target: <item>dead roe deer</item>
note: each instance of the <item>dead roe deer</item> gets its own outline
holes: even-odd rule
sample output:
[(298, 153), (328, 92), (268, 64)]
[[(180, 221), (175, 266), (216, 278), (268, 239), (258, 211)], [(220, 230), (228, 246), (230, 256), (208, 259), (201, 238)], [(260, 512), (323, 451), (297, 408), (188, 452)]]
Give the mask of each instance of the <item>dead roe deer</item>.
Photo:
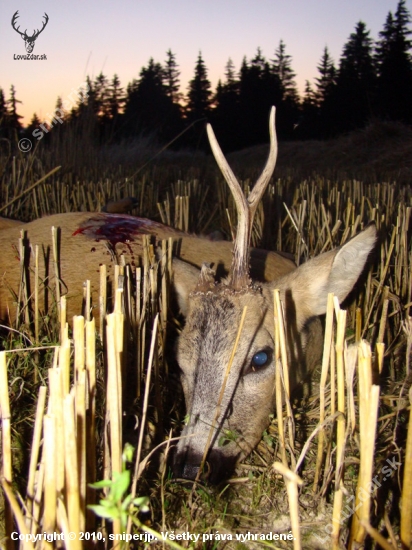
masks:
[[(66, 293), (68, 315), (82, 313), (83, 281), (91, 280), (92, 307), (98, 306), (99, 266), (107, 263), (109, 281), (113, 281), (114, 266), (120, 255), (133, 267), (142, 251), (142, 235), (150, 235), (156, 242), (172, 237), (176, 245), (173, 285), (180, 308), (185, 317), (185, 325), (177, 343), (177, 355), (189, 421), (181, 433), (184, 437), (179, 441), (174, 457), (175, 476), (194, 479), (198, 476), (202, 458), (206, 457), (205, 476), (214, 483), (230, 474), (238, 460), (250, 453), (260, 439), (274, 409), (275, 356), (274, 343), (273, 290), (279, 288), (285, 312), (288, 362), (292, 387), (301, 381), (319, 360), (322, 348), (322, 331), (318, 316), (325, 313), (328, 293), (333, 292), (340, 301), (344, 300), (357, 281), (376, 242), (376, 228), (371, 225), (339, 249), (327, 252), (298, 267), (282, 255), (249, 247), (254, 215), (275, 168), (277, 149), (275, 130), (275, 112), (273, 107), (270, 117), (270, 153), (265, 167), (249, 196), (245, 197), (222, 153), (210, 126), (208, 132), (213, 153), (234, 197), (238, 214), (237, 235), (234, 243), (214, 242), (184, 233), (150, 220), (130, 216), (105, 213), (73, 213), (52, 215), (26, 224), (0, 223), (0, 271), (0, 319), (14, 321), (19, 283), (25, 270), (29, 297), (33, 289), (33, 245), (40, 245), (39, 276), (45, 287), (40, 294), (40, 308), (46, 311), (52, 301), (50, 289), (54, 289), (51, 226), (58, 228), (58, 262), (62, 293)], [(222, 384), (245, 305), (247, 312), (240, 340), (223, 393)], [(24, 230), (24, 261), (20, 263), (18, 243), (20, 232)], [(209, 266), (229, 275), (218, 280)]]

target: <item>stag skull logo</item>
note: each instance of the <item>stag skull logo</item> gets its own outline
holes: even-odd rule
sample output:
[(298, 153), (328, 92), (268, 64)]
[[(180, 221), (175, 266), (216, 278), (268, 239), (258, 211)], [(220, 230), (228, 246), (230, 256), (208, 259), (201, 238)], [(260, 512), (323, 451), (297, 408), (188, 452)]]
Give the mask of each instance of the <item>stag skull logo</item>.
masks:
[(20, 34), (22, 38), (25, 42), (25, 46), (27, 53), (32, 53), (35, 45), (35, 42), (39, 35), (44, 29), (48, 22), (49, 18), (45, 12), (44, 17), (43, 25), (41, 29), (33, 30), (33, 34), (31, 36), (27, 35), (27, 28), (24, 33), (19, 31), (20, 26), (16, 28), (16, 22), (19, 16), (18, 9), (14, 14), (11, 21), (12, 26), (14, 30)]

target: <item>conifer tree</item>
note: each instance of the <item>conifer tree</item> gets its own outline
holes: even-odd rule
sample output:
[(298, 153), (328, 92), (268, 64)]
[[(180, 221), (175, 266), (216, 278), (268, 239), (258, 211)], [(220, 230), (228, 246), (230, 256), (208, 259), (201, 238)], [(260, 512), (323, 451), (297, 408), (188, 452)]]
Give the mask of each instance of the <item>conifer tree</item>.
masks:
[(277, 125), (279, 133), (283, 138), (290, 138), (294, 137), (294, 130), (299, 119), (299, 96), (295, 80), (296, 75), (292, 69), (292, 57), (286, 53), (286, 46), (281, 39), (279, 45), (275, 52), (275, 58), (272, 62), (271, 72), (277, 80), (279, 88), (281, 101), (278, 105), (277, 120)]
[(109, 115), (112, 119), (116, 119), (119, 115), (122, 109), (123, 105), (125, 101), (124, 92), (123, 88), (121, 86), (120, 80), (117, 74), (114, 75), (108, 87), (108, 99), (107, 97)]
[(225, 80), (223, 84), (219, 79), (217, 86), (216, 92), (213, 99), (214, 108), (211, 114), (211, 120), (213, 124), (214, 130), (217, 135), (222, 148), (226, 151), (237, 149), (241, 143), (239, 139), (240, 114), (239, 105), (239, 83), (236, 78), (235, 67), (230, 57), (225, 67)]
[(171, 98), (173, 102), (177, 103), (181, 100), (180, 87), (180, 72), (176, 61), (176, 57), (174, 53), (173, 54), (170, 48), (166, 53), (167, 57), (164, 68), (164, 83), (166, 90), (167, 95)]
[(293, 71), (291, 66), (292, 58), (290, 55), (286, 54), (286, 47), (283, 41), (281, 40), (275, 54), (275, 58), (272, 63), (272, 72), (278, 77), (281, 87), (283, 100), (298, 103), (298, 93), (295, 79), (296, 75)]
[(96, 77), (94, 85), (95, 97), (95, 105), (94, 105), (96, 114), (102, 119), (110, 119), (109, 87), (109, 83), (107, 78), (101, 71), (100, 74)]
[(349, 37), (348, 41), (344, 46), (340, 61), (333, 101), (333, 105), (335, 124), (335, 132), (349, 131), (364, 126), (374, 113), (374, 108), (376, 85), (376, 75), (372, 52), (372, 40), (364, 22), (359, 21), (355, 27), (355, 31)]
[(19, 131), (22, 127), (21, 120), (23, 117), (17, 113), (18, 108), (17, 105), (23, 103), (16, 98), (16, 91), (14, 85), (11, 85), (10, 92), (10, 98), (6, 101), (7, 107), (7, 114), (8, 112), (7, 121), (7, 126), (12, 129)]
[(167, 87), (164, 82), (164, 68), (151, 57), (147, 66), (141, 69), (139, 80), (128, 84), (124, 118), (125, 135), (137, 136), (142, 132), (155, 136), (162, 143), (168, 142), (180, 132), (182, 128), (179, 104), (175, 104), (167, 92)]
[(318, 134), (319, 130), (319, 111), (318, 98), (316, 92), (313, 88), (312, 84), (306, 79), (303, 99), (300, 108), (300, 116), (294, 130), (297, 138), (302, 139), (307, 139), (320, 136)]
[(400, 120), (408, 123), (412, 123), (412, 63), (410, 51), (412, 46), (412, 42), (410, 38), (411, 32), (408, 26), (411, 20), (410, 15), (406, 7), (405, 0), (400, 0), (394, 15), (389, 12), (375, 48), (375, 59), (377, 67), (378, 77), (377, 87), (379, 111), (381, 116), (395, 120)]
[(6, 137), (7, 133), (8, 116), (7, 103), (5, 97), (4, 92), (2, 88), (0, 88), (0, 136), (1, 138)]
[(327, 47), (325, 47), (323, 53), (322, 57), (319, 64), (317, 68), (320, 75), (319, 77), (315, 78), (316, 86), (316, 92), (317, 100), (321, 106), (325, 101), (331, 94), (336, 83), (336, 69), (333, 60), (330, 55)]
[(34, 113), (26, 130), (26, 134), (30, 136), (32, 135), (33, 131), (39, 128), (41, 123), (42, 123), (36, 113)]
[(189, 83), (189, 88), (187, 98), (186, 114), (188, 122), (193, 122), (200, 119), (208, 117), (210, 113), (211, 101), (211, 84), (208, 78), (207, 71), (201, 52), (199, 53), (196, 64), (194, 78)]

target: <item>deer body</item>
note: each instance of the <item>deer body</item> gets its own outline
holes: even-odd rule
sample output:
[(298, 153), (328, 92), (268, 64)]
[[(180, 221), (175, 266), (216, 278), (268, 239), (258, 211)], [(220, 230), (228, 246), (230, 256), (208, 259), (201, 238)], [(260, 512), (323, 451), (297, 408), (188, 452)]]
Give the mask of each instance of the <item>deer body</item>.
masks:
[[(83, 284), (88, 278), (91, 282), (92, 298), (92, 307), (97, 308), (99, 288), (99, 265), (107, 264), (109, 283), (113, 280), (114, 265), (123, 253), (126, 262), (133, 266), (137, 266), (142, 252), (142, 235), (153, 236), (156, 242), (172, 237), (176, 244), (179, 257), (193, 266), (200, 267), (206, 260), (227, 273), (232, 259), (232, 244), (224, 241), (216, 242), (190, 235), (150, 220), (131, 216), (100, 213), (81, 212), (77, 213), (58, 214), (42, 218), (26, 224), (20, 224), (13, 220), (0, 219), (0, 320), (14, 320), (21, 272), (18, 243), (22, 230), (25, 236), (25, 270), (29, 280), (29, 296), (34, 290), (34, 246), (39, 244), (39, 277), (41, 282), (40, 303), (40, 310), (44, 311), (52, 306), (52, 293), (55, 287), (54, 270), (52, 263), (52, 226), (58, 230), (59, 253), (59, 273), (61, 281), (61, 293), (67, 295), (68, 318), (82, 313)], [(252, 251), (253, 273), (258, 280), (269, 280), (294, 268), (293, 262), (275, 253), (257, 249)], [(179, 269), (180, 278), (175, 282), (180, 288), (185, 279), (185, 270), (184, 266)], [(45, 303), (42, 281), (48, 288), (48, 303)]]

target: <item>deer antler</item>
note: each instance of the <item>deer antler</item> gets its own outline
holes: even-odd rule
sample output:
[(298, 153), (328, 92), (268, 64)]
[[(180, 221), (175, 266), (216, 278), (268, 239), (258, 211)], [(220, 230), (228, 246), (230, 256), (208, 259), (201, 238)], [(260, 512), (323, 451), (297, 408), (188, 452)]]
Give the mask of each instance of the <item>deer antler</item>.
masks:
[(232, 287), (236, 290), (240, 290), (250, 285), (249, 266), (250, 239), (255, 213), (258, 205), (264, 193), (275, 168), (277, 153), (277, 144), (275, 126), (275, 107), (272, 107), (269, 121), (270, 143), (270, 149), (268, 159), (261, 175), (255, 185), (248, 198), (245, 197), (240, 185), (224, 156), (214, 134), (212, 127), (208, 124), (207, 129), (210, 145), (216, 161), (223, 175), (231, 190), (236, 206), (238, 217), (237, 232), (234, 244), (233, 258), (230, 275), (230, 282)]
[(16, 28), (15, 24), (19, 16), (18, 11), (18, 9), (14, 14), (12, 18), (11, 24), (12, 24), (13, 29), (17, 32), (22, 36), (24, 37), (27, 34), (25, 33), (21, 33), (23, 32), (19, 31), (19, 27)]
[(43, 21), (43, 25), (41, 29), (37, 31), (33, 30), (33, 35), (28, 37), (27, 32), (27, 28), (24, 33), (19, 30), (19, 25), (16, 29), (16, 22), (19, 16), (18, 9), (14, 14), (11, 21), (13, 29), (20, 34), (25, 41), (26, 46), (26, 50), (31, 53), (34, 47), (34, 43), (39, 35), (44, 29), (48, 22), (49, 18), (46, 12), (44, 15), (45, 21)]
[(40, 32), (37, 28), (37, 33), (34, 33), (32, 37), (32, 39), (36, 39), (39, 35), (44, 29), (48, 22), (49, 18), (47, 14), (45, 12), (44, 15), (45, 20), (41, 29), (40, 28)]

